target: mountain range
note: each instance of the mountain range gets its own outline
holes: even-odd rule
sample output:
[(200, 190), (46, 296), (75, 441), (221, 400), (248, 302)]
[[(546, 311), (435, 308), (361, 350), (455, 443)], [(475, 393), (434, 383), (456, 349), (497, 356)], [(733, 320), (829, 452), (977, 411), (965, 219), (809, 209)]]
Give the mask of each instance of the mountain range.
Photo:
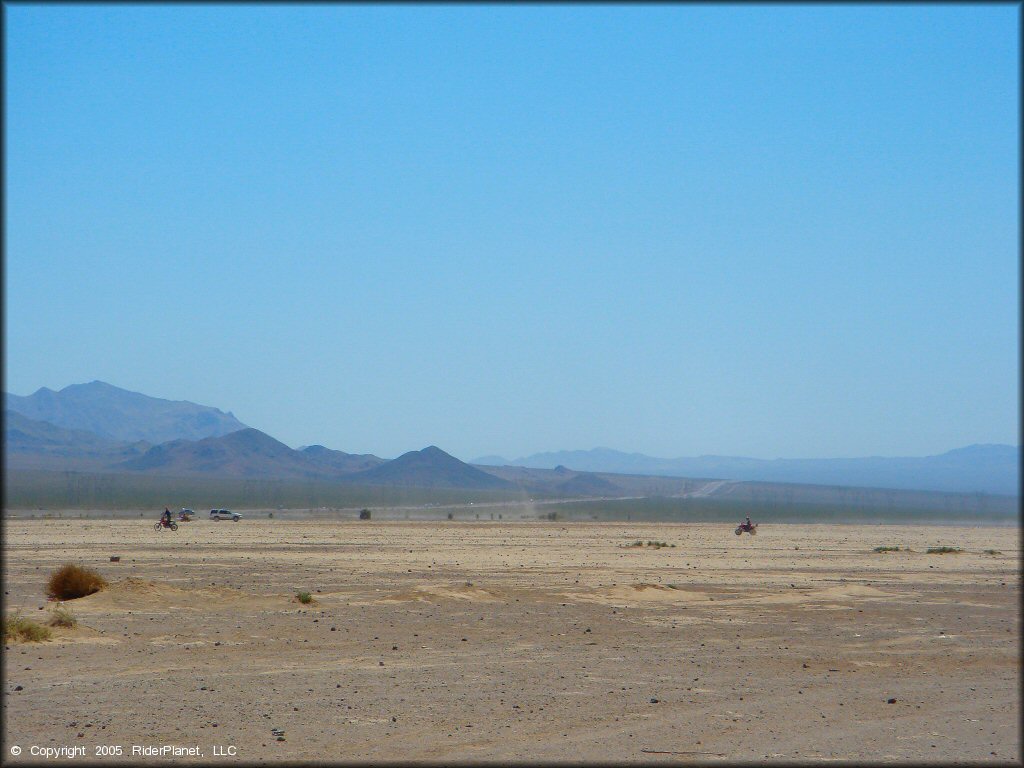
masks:
[(173, 401), (156, 398), (122, 389), (100, 381), (71, 386), (56, 392), (45, 387), (26, 397), (5, 393), (5, 410), (15, 411), (28, 418), (72, 430), (86, 431), (107, 440), (132, 442), (143, 441), (155, 444), (177, 439), (196, 440), (207, 437), (224, 435), (247, 427), (229, 412), (184, 401)]
[(1020, 495), (1020, 447), (1000, 444), (982, 444), (956, 449), (939, 455), (920, 457), (877, 457), (822, 459), (761, 459), (712, 455), (687, 458), (663, 459), (636, 453), (625, 453), (607, 448), (540, 453), (510, 461), (498, 456), (486, 456), (473, 460), (474, 465), (549, 468), (567, 466), (579, 471), (699, 478), (721, 478), (729, 480), (852, 486), (955, 492)]
[(664, 459), (606, 449), (537, 454), (512, 461), (491, 455), (467, 464), (433, 445), (389, 461), (370, 454), (351, 454), (317, 445), (295, 449), (237, 420), (231, 413), (185, 401), (162, 400), (96, 381), (55, 391), (44, 388), (27, 397), (5, 394), (4, 468), (181, 476), (302, 479), (381, 486), (521, 491), (562, 496), (675, 495), (685, 491), (687, 478), (1019, 495), (1020, 447), (1001, 445), (976, 445), (929, 457), (830, 459), (760, 459), (716, 456)]

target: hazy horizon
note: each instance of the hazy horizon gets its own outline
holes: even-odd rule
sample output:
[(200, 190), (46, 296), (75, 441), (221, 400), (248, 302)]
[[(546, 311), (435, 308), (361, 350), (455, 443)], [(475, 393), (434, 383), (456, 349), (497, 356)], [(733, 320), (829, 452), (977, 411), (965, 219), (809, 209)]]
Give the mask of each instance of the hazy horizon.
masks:
[[(746, 458), (760, 460), (794, 459), (799, 460), (809, 458), (797, 456), (780, 456), (764, 457), (742, 456), (735, 454), (695, 454), (691, 457), (677, 456), (652, 456), (635, 451), (626, 451), (610, 446), (596, 446), (588, 448), (583, 447), (547, 449), (536, 451), (520, 456), (504, 456), (492, 452), (475, 456), (455, 456), (461, 460), (467, 462), (474, 462), (479, 459), (502, 459), (515, 462), (537, 456), (571, 453), (591, 453), (610, 452), (627, 456), (639, 456), (666, 460), (692, 458)], [(292, 449), (300, 449), (312, 446), (319, 446), (354, 454), (367, 453), (351, 447), (328, 445), (321, 442), (314, 442), (302, 444), (290, 444), (281, 440)], [(1007, 444), (975, 443), (970, 445), (956, 446), (931, 454), (925, 454), (921, 456), (937, 456), (953, 451), (977, 446), (1004, 445), (1019, 448), (1019, 445)], [(825, 459), (890, 458), (914, 458), (912, 457), (883, 457), (879, 455), (871, 456), (846, 456), (814, 457)], [(409, 448), (393, 456), (378, 456), (389, 460), (405, 453), (419, 451), (435, 444), (431, 444)], [(23, 397), (29, 396), (43, 390), (54, 392), (62, 391), (43, 386), (26, 395), (10, 392), (5, 393)], [(78, 382), (69, 386), (80, 386), (96, 383), (117, 386), (109, 382), (94, 380), (90, 382)], [(230, 409), (218, 408), (223, 413), (233, 415)], [(203, 403), (187, 400), (183, 402), (190, 402), (196, 405), (209, 406)], [(257, 428), (246, 424), (246, 428)], [(137, 393), (145, 395), (149, 393)]]
[(1019, 6), (661, 6), (4, 6), (6, 119), (5, 392), (21, 395), (99, 380), (149, 396), (217, 407), (290, 446), (313, 445), (389, 458), (433, 444), (462, 459), (606, 447), (661, 458), (709, 455), (767, 458), (925, 457), (974, 444), (1020, 445)]

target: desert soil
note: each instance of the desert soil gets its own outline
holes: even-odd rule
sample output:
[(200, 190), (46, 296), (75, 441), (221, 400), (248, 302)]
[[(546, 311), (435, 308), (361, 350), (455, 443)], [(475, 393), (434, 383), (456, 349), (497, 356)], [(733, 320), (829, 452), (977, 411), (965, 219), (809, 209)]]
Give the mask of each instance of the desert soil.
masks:
[[(44, 761), (29, 748), (85, 747), (85, 760), (120, 761), (95, 755), (98, 747), (121, 746), (125, 762), (260, 761), (673, 763), (730, 761), (1020, 761), (1020, 531), (1016, 528), (764, 525), (755, 538), (719, 524), (243, 521), (239, 523), (199, 520), (161, 534), (143, 520), (8, 520), (4, 525), (4, 610), (43, 620), (55, 606), (43, 596), (48, 574), (67, 561), (95, 568), (110, 581), (109, 589), (68, 603), (80, 624), (40, 643), (7, 642), (4, 657), (4, 759), (11, 764)], [(132, 747), (198, 747), (201, 757), (139, 757)], [(957, 554), (926, 554), (928, 546), (959, 546)], [(304, 606), (295, 596), (305, 589), (315, 599)], [(874, 553), (877, 546), (900, 546), (900, 552)], [(636, 540), (674, 545), (633, 547)]]

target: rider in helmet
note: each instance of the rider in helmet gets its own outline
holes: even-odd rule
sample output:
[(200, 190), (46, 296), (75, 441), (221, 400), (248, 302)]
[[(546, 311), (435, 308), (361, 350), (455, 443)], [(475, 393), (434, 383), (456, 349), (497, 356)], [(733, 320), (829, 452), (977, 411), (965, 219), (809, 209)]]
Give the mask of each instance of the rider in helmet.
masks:
[(165, 525), (169, 525), (171, 521), (171, 514), (168, 507), (167, 509), (165, 506), (165, 510), (161, 517), (161, 523)]

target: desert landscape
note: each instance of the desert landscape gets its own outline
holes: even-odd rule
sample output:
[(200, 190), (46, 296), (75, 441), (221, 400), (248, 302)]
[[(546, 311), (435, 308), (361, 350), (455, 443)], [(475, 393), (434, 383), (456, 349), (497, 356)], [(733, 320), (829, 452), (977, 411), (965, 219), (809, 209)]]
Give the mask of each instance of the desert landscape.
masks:
[[(735, 536), (732, 524), (275, 520), (251, 516), (238, 523), (195, 520), (172, 532), (155, 532), (152, 519), (6, 519), (3, 538), (5, 610), (43, 623), (58, 605), (44, 596), (48, 575), (68, 561), (96, 570), (110, 583), (105, 590), (65, 603), (79, 622), (42, 642), (7, 641), (4, 655), (5, 759), (11, 763), (45, 762), (39, 749), (84, 748), (83, 760), (151, 762), (282, 761), (671, 763), (729, 761), (1020, 762), (1019, 528), (875, 525), (762, 525), (756, 536)], [(195, 752), (181, 756), (131, 753), (165, 745)]]

